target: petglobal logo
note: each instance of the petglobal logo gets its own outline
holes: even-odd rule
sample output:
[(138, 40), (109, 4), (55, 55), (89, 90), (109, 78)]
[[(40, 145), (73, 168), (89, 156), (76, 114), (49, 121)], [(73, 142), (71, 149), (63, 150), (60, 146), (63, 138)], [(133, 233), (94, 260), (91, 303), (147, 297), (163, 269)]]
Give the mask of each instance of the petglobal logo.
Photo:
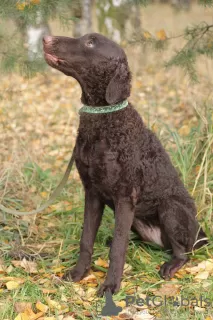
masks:
[[(179, 307), (188, 307), (209, 308), (213, 308), (213, 302), (208, 298), (206, 298), (201, 295), (197, 298), (196, 297), (188, 298), (184, 296), (173, 297), (161, 296), (146, 296), (145, 298), (141, 298), (136, 295), (127, 295), (125, 298), (126, 307), (133, 305), (140, 307), (160, 307), (164, 306), (164, 307), (168, 306)], [(112, 294), (109, 292), (105, 292), (105, 304), (97, 303), (96, 306), (97, 315), (100, 317), (105, 316), (117, 316), (122, 310), (121, 306), (117, 306), (113, 300)]]

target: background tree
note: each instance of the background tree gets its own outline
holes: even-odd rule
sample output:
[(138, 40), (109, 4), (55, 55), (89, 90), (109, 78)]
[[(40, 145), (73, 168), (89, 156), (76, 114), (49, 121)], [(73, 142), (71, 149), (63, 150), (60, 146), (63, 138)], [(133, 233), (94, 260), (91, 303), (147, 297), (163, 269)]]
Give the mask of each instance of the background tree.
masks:
[[(22, 73), (31, 75), (43, 67), (42, 43), (42, 37), (50, 32), (49, 21), (57, 19), (62, 25), (72, 29), (74, 36), (79, 36), (87, 32), (98, 31), (107, 35), (119, 43), (123, 40), (132, 43), (138, 43), (144, 48), (151, 47), (158, 50), (165, 50), (173, 39), (177, 37), (183, 37), (185, 41), (184, 47), (183, 45), (170, 60), (165, 63), (166, 67), (179, 66), (190, 76), (191, 81), (198, 81), (195, 64), (197, 59), (201, 56), (205, 56), (209, 58), (213, 58), (213, 26), (203, 22), (199, 24), (185, 29), (182, 34), (176, 35), (169, 37), (165, 30), (160, 30), (157, 35), (153, 35), (142, 27), (140, 7), (149, 4), (148, 0), (59, 0), (2, 0), (0, 10), (0, 15), (2, 23), (0, 25), (0, 44), (2, 48), (0, 52), (1, 66), (2, 71), (10, 71), (17, 69)], [(209, 6), (213, 5), (213, 0), (199, 0), (201, 5)], [(4, 27), (4, 23), (9, 20), (13, 22), (11, 25), (12, 32)]]

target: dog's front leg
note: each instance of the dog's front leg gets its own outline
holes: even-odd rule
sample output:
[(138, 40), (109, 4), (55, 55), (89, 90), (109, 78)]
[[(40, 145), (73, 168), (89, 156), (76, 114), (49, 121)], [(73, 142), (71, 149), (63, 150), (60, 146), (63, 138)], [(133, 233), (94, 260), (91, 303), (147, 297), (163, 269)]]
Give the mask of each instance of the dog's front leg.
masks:
[(121, 198), (115, 205), (115, 227), (113, 239), (112, 244), (110, 250), (110, 263), (109, 268), (105, 282), (103, 283), (98, 292), (101, 297), (105, 291), (115, 293), (119, 290), (125, 261), (126, 251), (128, 246), (129, 236), (129, 232), (131, 228), (133, 222), (134, 214), (134, 207), (132, 203), (131, 199)]
[(80, 254), (76, 266), (72, 269), (66, 272), (63, 278), (66, 280), (70, 281), (72, 280), (76, 282), (79, 281), (86, 275), (90, 268), (93, 249), (95, 239), (98, 229), (100, 225), (103, 212), (104, 208), (104, 205), (97, 194), (92, 190), (85, 190), (85, 206), (84, 217), (83, 230), (80, 243)]

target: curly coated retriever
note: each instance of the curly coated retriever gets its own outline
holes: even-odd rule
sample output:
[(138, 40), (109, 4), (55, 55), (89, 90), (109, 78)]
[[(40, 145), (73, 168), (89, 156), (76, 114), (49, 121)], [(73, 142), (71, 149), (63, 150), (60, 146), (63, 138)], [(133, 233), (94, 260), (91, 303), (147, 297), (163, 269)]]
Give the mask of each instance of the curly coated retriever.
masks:
[[(85, 206), (83, 230), (80, 243), (80, 254), (76, 266), (65, 274), (65, 278), (74, 281), (79, 281), (89, 272), (96, 234), (100, 225), (105, 205), (113, 209), (115, 217), (115, 229), (110, 251), (110, 264), (106, 279), (98, 291), (101, 296), (106, 291), (113, 293), (119, 291), (128, 243), (130, 229), (138, 233), (142, 241), (154, 242), (166, 249), (172, 249), (172, 259), (161, 266), (160, 273), (164, 279), (169, 279), (187, 262), (188, 258), (186, 254), (206, 243), (205, 234), (196, 220), (196, 208), (193, 200), (186, 190), (170, 160), (168, 155), (158, 139), (144, 124), (140, 116), (130, 103), (125, 107), (117, 111), (106, 113), (95, 113), (81, 112), (79, 129), (75, 147), (75, 162), (85, 189)], [(59, 37), (47, 37), (43, 39), (45, 59), (49, 65), (74, 78), (79, 82), (82, 90), (82, 103), (97, 110), (104, 106), (117, 106), (128, 98), (130, 94), (131, 76), (126, 56), (122, 48), (112, 41), (100, 34), (92, 33), (79, 38)]]

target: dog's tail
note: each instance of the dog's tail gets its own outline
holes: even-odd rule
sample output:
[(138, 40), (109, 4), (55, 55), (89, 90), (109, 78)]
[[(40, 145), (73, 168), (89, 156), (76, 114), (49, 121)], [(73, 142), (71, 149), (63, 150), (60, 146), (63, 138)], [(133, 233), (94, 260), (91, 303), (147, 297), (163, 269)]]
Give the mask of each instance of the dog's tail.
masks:
[(208, 244), (208, 239), (205, 233), (202, 228), (200, 228), (198, 234), (197, 238), (193, 246), (193, 250), (199, 249), (201, 247), (207, 244)]

